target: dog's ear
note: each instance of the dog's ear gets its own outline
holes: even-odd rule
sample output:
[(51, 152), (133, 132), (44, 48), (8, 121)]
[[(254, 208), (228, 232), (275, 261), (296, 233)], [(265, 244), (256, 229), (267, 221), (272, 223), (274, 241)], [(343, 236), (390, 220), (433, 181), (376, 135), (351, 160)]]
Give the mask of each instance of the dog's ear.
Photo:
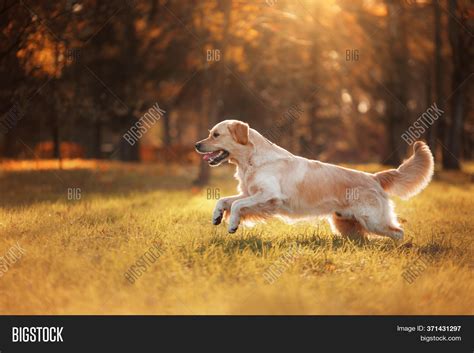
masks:
[(249, 137), (249, 125), (246, 123), (242, 123), (244, 122), (237, 121), (228, 126), (229, 132), (230, 130), (231, 135), (236, 142), (240, 144), (245, 145), (248, 143)]

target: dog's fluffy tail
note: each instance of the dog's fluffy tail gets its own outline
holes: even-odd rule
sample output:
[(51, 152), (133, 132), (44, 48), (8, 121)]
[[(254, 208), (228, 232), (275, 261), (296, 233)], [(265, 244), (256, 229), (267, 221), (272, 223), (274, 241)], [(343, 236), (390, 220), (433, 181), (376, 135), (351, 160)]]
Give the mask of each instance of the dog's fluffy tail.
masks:
[(407, 199), (421, 192), (428, 184), (432, 177), (434, 169), (434, 163), (433, 156), (428, 146), (424, 142), (418, 141), (413, 145), (414, 153), (410, 158), (406, 160), (396, 169), (392, 169), (380, 172), (374, 174), (375, 179), (379, 182), (382, 187), (388, 194), (398, 196), (403, 199)]

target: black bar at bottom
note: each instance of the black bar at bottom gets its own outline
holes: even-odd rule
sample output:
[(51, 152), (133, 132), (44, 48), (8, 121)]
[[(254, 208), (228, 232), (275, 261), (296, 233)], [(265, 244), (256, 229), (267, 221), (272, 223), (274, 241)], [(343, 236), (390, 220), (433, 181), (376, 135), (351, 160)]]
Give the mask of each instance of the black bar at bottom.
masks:
[[(473, 316), (272, 316), (120, 316), (0, 316), (0, 353), (21, 352), (103, 352), (180, 351), (185, 350), (226, 352), (230, 350), (250, 351), (275, 349), (293, 352), (431, 352), (474, 352), (474, 329)], [(63, 340), (57, 343), (31, 342), (18, 342), (18, 341), (44, 340)]]

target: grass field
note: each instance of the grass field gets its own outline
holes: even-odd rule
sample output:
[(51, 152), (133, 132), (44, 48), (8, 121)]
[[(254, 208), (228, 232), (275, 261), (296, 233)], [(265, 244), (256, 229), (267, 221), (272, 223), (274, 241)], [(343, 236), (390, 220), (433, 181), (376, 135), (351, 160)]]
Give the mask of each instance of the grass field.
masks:
[[(474, 314), (473, 250), (474, 208), (473, 165), (467, 166), (463, 173), (437, 173), (436, 178), (424, 192), (409, 201), (394, 200), (406, 234), (405, 243), (397, 244), (386, 238), (372, 238), (368, 244), (358, 244), (332, 235), (325, 221), (287, 226), (276, 220), (228, 235), (225, 225), (211, 226), (211, 213), (216, 200), (208, 200), (206, 188), (193, 188), (191, 182), (196, 174), (196, 167), (131, 165), (112, 163), (82, 165), (83, 169), (31, 170), (11, 163), (0, 166), (0, 256), (5, 256), (11, 247), (20, 245), (24, 253), (13, 263), (9, 263), (0, 280), (0, 314)], [(131, 285), (125, 278), (125, 273), (153, 244), (158, 244), (161, 256)], [(234, 194), (236, 185), (231, 167), (216, 169), (209, 187), (224, 196)], [(409, 284), (402, 276), (403, 271), (421, 259), (426, 264)], [(68, 188), (80, 188), (80, 200), (68, 200)], [(372, 171), (379, 167), (371, 165), (361, 168)]]

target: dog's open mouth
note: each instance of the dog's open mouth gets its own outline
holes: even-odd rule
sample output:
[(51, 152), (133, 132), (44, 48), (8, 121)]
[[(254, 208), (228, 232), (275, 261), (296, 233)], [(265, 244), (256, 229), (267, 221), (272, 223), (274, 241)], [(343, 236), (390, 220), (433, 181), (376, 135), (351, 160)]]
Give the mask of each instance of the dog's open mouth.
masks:
[(229, 152), (225, 150), (219, 150), (217, 151), (204, 153), (203, 158), (206, 161), (211, 165), (214, 166), (219, 164), (228, 158), (229, 154)]

